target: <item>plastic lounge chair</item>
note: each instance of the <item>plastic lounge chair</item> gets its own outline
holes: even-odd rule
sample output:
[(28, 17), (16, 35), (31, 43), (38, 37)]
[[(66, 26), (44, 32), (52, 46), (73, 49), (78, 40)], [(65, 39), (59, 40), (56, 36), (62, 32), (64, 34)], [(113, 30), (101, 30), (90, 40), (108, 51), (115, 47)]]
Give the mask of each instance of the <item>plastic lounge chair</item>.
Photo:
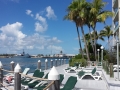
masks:
[[(42, 81), (40, 80), (36, 80), (32, 82), (29, 82), (28, 84), (29, 88), (33, 88)], [(39, 76), (39, 78), (42, 78), (47, 79), (48, 77), (48, 73), (42, 76)]]
[(96, 70), (97, 72), (96, 68), (96, 67), (90, 72), (86, 72), (82, 70), (83, 71), (79, 71), (77, 75), (78, 79), (81, 79), (79, 80), (87, 78), (88, 80), (88, 78), (96, 80), (98, 80), (102, 77), (100, 75), (96, 75)]
[[(48, 84), (48, 82), (44, 81), (41, 82), (37, 85), (36, 85), (34, 89), (41, 90), (43, 90)], [(60, 83), (63, 81), (64, 77), (64, 75), (62, 74), (60, 74)]]
[(70, 76), (62, 89), (59, 90), (72, 90), (74, 87), (77, 81), (77, 77), (71, 76)]
[(65, 73), (73, 72), (77, 72), (75, 70), (77, 69), (76, 65), (75, 67), (69, 67), (65, 69), (64, 68)]
[[(7, 73), (3, 79), (5, 81), (8, 83), (12, 83), (12, 81), (14, 78), (14, 73), (8, 73), (8, 75)], [(30, 69), (31, 68), (25, 68), (23, 72), (22, 73), (23, 75), (27, 75)], [(24, 77), (25, 76), (22, 76), (22, 80)]]
[[(27, 75), (30, 69), (31, 68), (25, 68), (22, 73), (22, 74)], [(13, 76), (14, 78), (14, 73), (9, 73), (5, 75), (3, 76)]]
[[(40, 70), (35, 70), (34, 75), (33, 73), (33, 77), (40, 77), (44, 75), (44, 72), (40, 72)], [(22, 80), (21, 81), (22, 85), (28, 85), (29, 82), (33, 80), (35, 79), (26, 78)], [(35, 81), (33, 81), (33, 82), (34, 82)]]
[(72, 72), (76, 72), (76, 69), (80, 69), (80, 64), (78, 63), (74, 63), (74, 66), (70, 67), (69, 67), (63, 70), (67, 73)]

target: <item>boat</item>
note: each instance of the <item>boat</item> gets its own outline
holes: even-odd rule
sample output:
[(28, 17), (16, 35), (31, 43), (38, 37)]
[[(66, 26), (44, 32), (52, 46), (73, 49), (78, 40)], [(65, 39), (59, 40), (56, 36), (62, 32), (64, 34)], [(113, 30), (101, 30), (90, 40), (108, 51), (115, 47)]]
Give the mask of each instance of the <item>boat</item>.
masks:
[(28, 54), (25, 54), (24, 49), (22, 54), (17, 54), (12, 57), (14, 58), (28, 58), (32, 57)]

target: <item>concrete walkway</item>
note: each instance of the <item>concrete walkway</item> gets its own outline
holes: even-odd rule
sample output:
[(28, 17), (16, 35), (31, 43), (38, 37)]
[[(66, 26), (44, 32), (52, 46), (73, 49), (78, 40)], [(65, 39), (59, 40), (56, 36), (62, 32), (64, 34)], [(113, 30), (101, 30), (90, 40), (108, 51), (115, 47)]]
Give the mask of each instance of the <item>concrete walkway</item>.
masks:
[[(102, 80), (93, 80), (87, 79), (79, 80), (79, 78), (74, 88), (74, 90), (120, 90), (120, 81), (116, 81), (117, 73), (118, 72), (114, 72), (114, 78), (110, 78), (109, 75), (105, 74), (107, 73), (101, 68), (103, 67), (97, 67), (97, 72), (102, 76)], [(63, 64), (65, 65), (57, 66), (56, 68), (59, 74), (64, 74), (65, 77), (64, 80), (63, 80), (61, 85), (62, 85), (64, 86), (67, 80), (70, 76), (77, 76), (76, 72), (68, 73), (63, 70), (68, 67), (70, 66), (67, 64)], [(89, 67), (83, 68), (83, 70), (90, 72), (94, 67), (95, 66), (93, 66)], [(10, 86), (7, 87), (11, 89), (11, 90), (15, 89), (13, 87), (14, 85)], [(49, 70), (44, 70), (45, 73), (49, 72), (51, 69), (47, 69)], [(3, 88), (2, 88), (2, 90), (8, 90)], [(78, 71), (81, 70), (80, 68)], [(31, 88), (30, 90), (32, 90)]]

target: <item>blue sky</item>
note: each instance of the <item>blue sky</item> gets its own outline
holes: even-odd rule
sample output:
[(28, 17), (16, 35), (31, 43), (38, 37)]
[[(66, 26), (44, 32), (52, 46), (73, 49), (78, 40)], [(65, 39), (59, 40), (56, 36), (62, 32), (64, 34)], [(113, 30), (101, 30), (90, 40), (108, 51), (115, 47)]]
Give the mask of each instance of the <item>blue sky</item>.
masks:
[[(63, 18), (67, 13), (66, 11), (67, 7), (70, 3), (73, 0), (0, 0), (0, 22), (1, 20), (0, 27), (0, 54), (5, 53), (17, 53), (17, 54), (21, 53), (23, 49), (24, 49), (26, 53), (33, 54), (55, 54), (60, 53), (61, 49), (65, 54), (77, 54), (79, 53), (78, 48), (79, 50), (79, 44), (78, 44), (76, 28), (74, 23), (69, 21), (64, 21)], [(105, 10), (111, 10), (112, 5), (111, 4), (111, 0), (103, 0), (105, 1), (109, 2), (108, 3), (105, 8)], [(99, 31), (104, 28), (105, 25), (103, 24), (97, 24), (97, 28), (95, 28)], [(106, 20), (106, 24), (108, 25), (111, 25), (112, 21), (110, 18)], [(98, 41), (104, 46), (105, 46), (107, 42), (107, 40), (104, 41), (106, 42)], [(84, 27), (85, 33), (87, 33), (88, 29), (87, 27)], [(83, 43), (82, 46), (84, 46)]]

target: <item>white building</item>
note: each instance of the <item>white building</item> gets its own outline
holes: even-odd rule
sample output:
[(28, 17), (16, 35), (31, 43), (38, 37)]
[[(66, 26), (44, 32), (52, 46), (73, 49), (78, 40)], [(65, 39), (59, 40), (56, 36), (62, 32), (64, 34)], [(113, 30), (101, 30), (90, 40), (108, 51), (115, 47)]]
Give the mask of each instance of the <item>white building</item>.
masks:
[(119, 39), (120, 41), (120, 0), (112, 0), (112, 12), (115, 14), (113, 18), (112, 17), (113, 23), (112, 22), (113, 29), (113, 33), (115, 37), (115, 39)]

